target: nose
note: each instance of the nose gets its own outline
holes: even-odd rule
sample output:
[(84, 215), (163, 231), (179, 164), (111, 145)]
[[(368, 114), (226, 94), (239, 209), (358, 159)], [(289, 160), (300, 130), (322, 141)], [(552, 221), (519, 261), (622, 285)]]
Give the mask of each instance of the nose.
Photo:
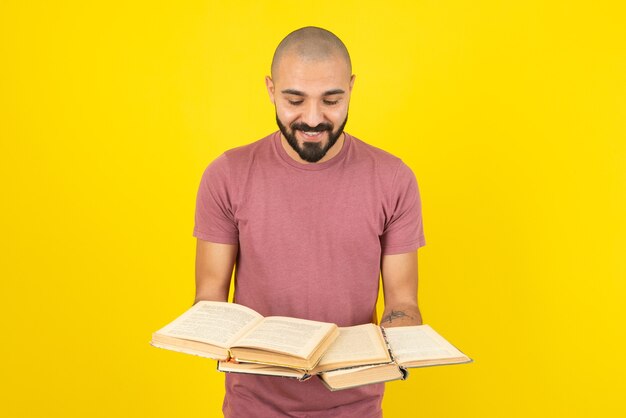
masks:
[(324, 117), (323, 112), (321, 106), (317, 103), (311, 101), (304, 110), (302, 117), (302, 121), (311, 127), (315, 127), (324, 121)]

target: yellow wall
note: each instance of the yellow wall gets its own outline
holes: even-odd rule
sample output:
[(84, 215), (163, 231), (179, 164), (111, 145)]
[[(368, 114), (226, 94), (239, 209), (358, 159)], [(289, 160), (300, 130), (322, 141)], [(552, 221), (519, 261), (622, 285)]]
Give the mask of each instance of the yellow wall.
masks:
[(0, 4), (0, 111), (1, 245), (0, 249), (2, 360), (0, 415), (10, 417), (122, 417), (219, 416), (223, 379), (209, 360), (150, 348), (149, 334), (188, 308), (193, 298), (193, 217), (196, 188), (204, 167), (224, 150), (259, 138), (274, 130), (273, 111), (263, 85), (274, 47), (286, 33), (303, 25), (319, 25), (335, 31), (349, 46), (357, 76), (347, 131), (402, 157), (415, 171), (421, 186), (428, 246), (420, 251), (420, 301), (425, 320), (476, 360), (470, 365), (413, 370), (408, 381), (390, 383), (384, 406), (386, 417), (617, 417), (626, 414), (623, 398), (626, 274), (626, 13), (620, 1), (308, 1), (242, 2), (192, 1), (24, 2), (16, 0)]

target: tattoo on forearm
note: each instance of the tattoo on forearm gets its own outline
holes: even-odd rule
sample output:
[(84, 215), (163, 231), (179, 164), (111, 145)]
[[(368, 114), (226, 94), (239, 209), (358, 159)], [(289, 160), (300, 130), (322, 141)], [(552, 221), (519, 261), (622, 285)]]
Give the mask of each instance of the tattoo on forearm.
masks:
[(412, 316), (406, 314), (405, 312), (401, 311), (396, 311), (392, 310), (391, 313), (383, 317), (381, 321), (381, 325), (386, 322), (391, 323), (393, 322), (393, 319), (405, 318), (414, 319)]

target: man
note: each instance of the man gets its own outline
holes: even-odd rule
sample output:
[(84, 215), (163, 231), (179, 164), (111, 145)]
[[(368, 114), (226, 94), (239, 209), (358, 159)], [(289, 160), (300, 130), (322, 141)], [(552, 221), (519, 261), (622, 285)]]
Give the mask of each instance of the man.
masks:
[[(424, 244), (419, 193), (413, 173), (401, 160), (344, 132), (354, 80), (348, 50), (338, 37), (322, 28), (306, 27), (289, 34), (279, 45), (275, 53), (266, 86), (275, 109), (279, 131), (251, 144), (228, 151), (212, 162), (204, 173), (198, 193), (194, 236), (198, 238), (196, 260), (196, 300), (227, 300), (232, 272), (236, 264), (235, 301), (254, 309), (263, 315), (281, 315), (336, 323), (341, 327), (376, 321), (375, 306), (382, 272), (386, 307), (381, 322), (384, 327), (422, 324), (417, 302), (417, 249)], [(384, 384), (379, 384), (330, 393), (316, 378), (301, 382), (285, 378), (230, 374), (226, 378), (226, 393), (223, 410), (226, 417), (380, 417)]]

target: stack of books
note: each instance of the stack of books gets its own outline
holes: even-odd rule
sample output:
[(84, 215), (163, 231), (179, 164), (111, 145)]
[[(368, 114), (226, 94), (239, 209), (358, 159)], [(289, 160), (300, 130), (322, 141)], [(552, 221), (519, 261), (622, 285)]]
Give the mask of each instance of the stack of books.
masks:
[(288, 377), (303, 381), (317, 375), (330, 390), (339, 390), (374, 383), (406, 379), (408, 375), (407, 368), (466, 363), (473, 361), (443, 338), (428, 325), (383, 328), (373, 324), (367, 324), (348, 327), (339, 327), (335, 324), (288, 317), (264, 317), (250, 308), (233, 303), (200, 301), (173, 321), (153, 334), (151, 344), (156, 347), (218, 360), (218, 370), (231, 373), (244, 373)]

